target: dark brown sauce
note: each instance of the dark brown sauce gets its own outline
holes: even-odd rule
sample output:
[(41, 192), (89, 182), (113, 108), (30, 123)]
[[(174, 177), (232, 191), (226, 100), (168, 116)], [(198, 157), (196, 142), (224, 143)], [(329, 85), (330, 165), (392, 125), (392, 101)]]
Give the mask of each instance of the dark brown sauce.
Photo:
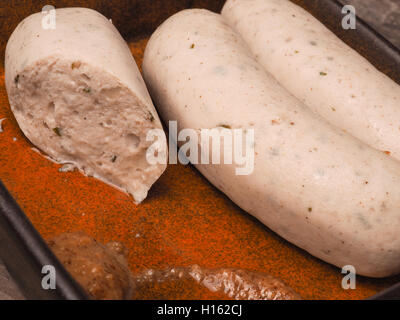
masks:
[(48, 241), (50, 247), (63, 265), (92, 298), (98, 300), (115, 300), (126, 299), (130, 297), (132, 292), (131, 275), (126, 259), (126, 252), (124, 247), (121, 243), (115, 242), (111, 242), (106, 245), (101, 244), (92, 238), (81, 232), (76, 232), (62, 234), (55, 238)]
[(300, 296), (278, 279), (265, 274), (238, 269), (203, 269), (196, 265), (185, 268), (172, 268), (162, 271), (152, 270), (148, 270), (139, 275), (133, 277), (134, 281), (134, 293), (131, 299), (144, 300), (161, 300), (165, 299), (174, 300), (280, 300), (287, 300), (300, 299)]
[(238, 269), (203, 269), (196, 265), (188, 267), (170, 268), (162, 271), (150, 269), (136, 275), (131, 274), (126, 259), (126, 251), (122, 243), (112, 242), (104, 246), (82, 232), (61, 234), (48, 242), (53, 251), (73, 277), (77, 280), (93, 299), (174, 300), (287, 300), (300, 299), (299, 295), (277, 278), (261, 273)]

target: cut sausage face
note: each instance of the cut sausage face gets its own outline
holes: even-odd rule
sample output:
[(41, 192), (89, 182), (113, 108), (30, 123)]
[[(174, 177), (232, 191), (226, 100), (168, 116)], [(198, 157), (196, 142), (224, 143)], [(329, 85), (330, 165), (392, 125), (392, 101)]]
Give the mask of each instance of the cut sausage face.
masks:
[[(83, 60), (80, 52), (68, 55), (50, 49), (50, 55), (40, 55), (35, 59), (31, 57), (32, 62), (19, 69), (15, 50), (17, 42), (26, 43), (20, 26), (11, 38), (7, 50), (7, 89), (12, 110), (22, 130), (31, 142), (58, 163), (73, 163), (86, 174), (100, 179), (133, 195), (136, 202), (140, 202), (146, 198), (148, 190), (165, 169), (165, 164), (151, 165), (146, 158), (146, 152), (152, 143), (145, 140), (149, 130), (161, 128), (161, 123), (147, 93), (139, 73), (133, 60), (126, 64), (125, 73), (133, 73), (133, 81), (124, 82), (125, 75), (118, 77), (121, 71), (111, 67), (109, 73), (106, 65), (102, 67), (100, 63), (92, 62), (86, 56)], [(91, 18), (95, 24), (99, 18), (98, 14), (91, 10), (79, 9), (78, 16), (84, 14), (86, 19)], [(76, 9), (63, 9), (57, 16), (61, 17), (59, 24), (63, 23), (63, 15)], [(120, 59), (120, 53), (116, 50), (110, 57)], [(36, 19), (30, 16), (25, 23), (34, 24)], [(102, 22), (113, 28), (105, 18), (100, 16)], [(166, 152), (166, 143), (164, 135), (163, 147), (161, 151)], [(61, 26), (58, 37), (62, 39), (63, 31)], [(121, 49), (130, 50), (125, 46), (120, 45)], [(30, 50), (29, 43), (24, 50)], [(49, 43), (44, 39), (44, 46)], [(44, 31), (38, 30), (39, 35)], [(83, 38), (78, 34), (74, 36)]]
[(76, 163), (87, 175), (96, 177), (116, 186), (127, 186), (127, 191), (134, 195), (138, 203), (146, 197), (146, 193), (141, 186), (150, 186), (159, 173), (159, 168), (147, 164), (146, 151), (150, 145), (146, 140), (146, 133), (152, 128), (154, 116), (126, 87), (113, 77), (84, 63), (63, 60), (58, 57), (52, 57), (45, 61), (41, 61), (19, 74), (19, 80), (11, 90), (12, 102), (12, 110), (26, 136), (44, 152), (60, 163)]

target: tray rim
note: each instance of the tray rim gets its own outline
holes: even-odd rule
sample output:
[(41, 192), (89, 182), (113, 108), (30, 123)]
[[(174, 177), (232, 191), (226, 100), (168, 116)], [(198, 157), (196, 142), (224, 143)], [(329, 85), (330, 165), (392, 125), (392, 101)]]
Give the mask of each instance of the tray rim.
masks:
[[(56, 257), (47, 244), (29, 220), (25, 214), (0, 180), (0, 256), (9, 273), (16, 283), (23, 294), (25, 298), (35, 300), (39, 299), (58, 300), (85, 300), (89, 299), (84, 290), (68, 272)], [(41, 272), (43, 266), (50, 265), (54, 267), (56, 272), (56, 290), (44, 290), (41, 285), (42, 277), (45, 276)]]

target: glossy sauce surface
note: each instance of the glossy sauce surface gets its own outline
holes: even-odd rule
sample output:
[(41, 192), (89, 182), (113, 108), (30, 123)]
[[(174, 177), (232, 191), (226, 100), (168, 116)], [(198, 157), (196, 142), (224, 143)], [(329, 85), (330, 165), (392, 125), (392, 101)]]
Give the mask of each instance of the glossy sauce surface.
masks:
[(92, 299), (101, 300), (118, 300), (127, 299), (131, 296), (133, 285), (132, 287), (131, 274), (126, 259), (126, 251), (124, 246), (118, 242), (111, 242), (104, 245), (82, 232), (75, 232), (73, 233), (64, 233), (48, 241), (49, 246), (57, 257), (67, 270), (74, 278), (86, 291)]
[(130, 272), (126, 259), (127, 252), (123, 244), (116, 242), (111, 242), (104, 245), (82, 232), (75, 232), (62, 234), (48, 241), (50, 247), (69, 272), (81, 285), (93, 299), (112, 300), (132, 299), (137, 300), (225, 300), (229, 299), (242, 300), (277, 300), (300, 299), (300, 296), (278, 279), (268, 275), (239, 269), (203, 269), (197, 265), (188, 267), (172, 268), (161, 270), (149, 269), (134, 275)]
[(132, 298), (140, 300), (154, 299), (193, 300), (259, 300), (292, 300), (301, 299), (300, 296), (278, 279), (268, 275), (247, 270), (227, 268), (215, 269), (203, 269), (196, 265), (185, 268), (172, 268), (162, 271), (152, 270), (148, 270), (138, 276), (134, 276), (135, 290)]

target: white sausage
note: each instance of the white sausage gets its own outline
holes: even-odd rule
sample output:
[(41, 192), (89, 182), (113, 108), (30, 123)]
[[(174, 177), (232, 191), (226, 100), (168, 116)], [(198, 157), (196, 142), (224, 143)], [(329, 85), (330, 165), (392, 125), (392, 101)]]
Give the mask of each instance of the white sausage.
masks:
[(198, 169), (216, 186), (237, 204), (283, 237), (323, 260), (341, 267), (350, 264), (355, 266), (358, 273), (379, 278), (400, 272), (400, 164), (383, 153), (379, 152), (333, 126), (312, 112), (277, 83), (256, 61), (239, 36), (217, 15), (205, 10), (186, 10), (171, 17), (153, 34), (146, 48), (143, 67), (145, 81), (162, 117), (166, 121), (177, 120), (179, 129), (187, 128), (200, 129), (218, 127), (222, 123), (232, 128), (255, 129), (255, 167), (252, 175), (240, 176), (235, 174), (236, 165), (197, 165)]
[[(94, 176), (133, 195), (136, 202), (140, 202), (145, 198), (150, 187), (159, 177), (165, 169), (165, 164), (150, 165), (146, 159), (146, 151), (151, 143), (146, 141), (146, 135), (149, 129), (162, 129), (161, 124), (136, 64), (127, 45), (111, 22), (99, 13), (93, 10), (81, 8), (56, 9), (56, 29), (47, 29), (42, 27), (43, 14), (39, 13), (30, 16), (20, 23), (9, 39), (6, 50), (5, 71), (5, 80), (11, 108), (21, 129), (30, 141), (57, 162), (74, 164), (87, 175)], [(165, 134), (160, 141), (166, 151)]]
[(338, 127), (347, 131), (364, 142), (381, 151), (391, 154), (400, 161), (400, 86), (379, 71), (363, 57), (348, 46), (309, 13), (288, 0), (228, 0), (221, 13), (228, 22), (244, 39), (261, 65), (269, 72), (289, 91), (313, 110)]

